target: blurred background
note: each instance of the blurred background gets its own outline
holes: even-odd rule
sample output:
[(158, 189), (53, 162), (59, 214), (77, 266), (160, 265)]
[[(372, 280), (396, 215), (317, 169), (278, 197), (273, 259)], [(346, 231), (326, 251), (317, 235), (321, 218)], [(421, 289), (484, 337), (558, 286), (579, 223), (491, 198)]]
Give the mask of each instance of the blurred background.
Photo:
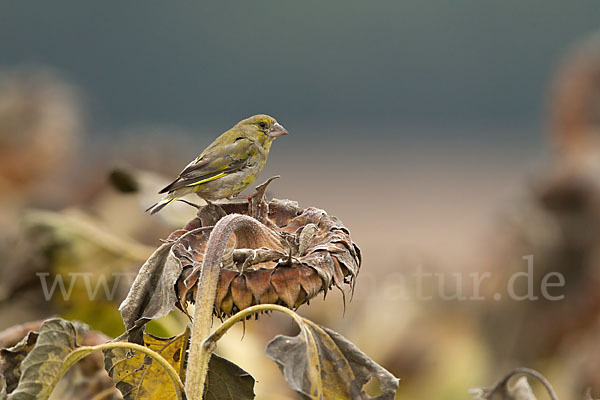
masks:
[[(300, 312), (342, 333), (401, 380), (399, 398), (468, 398), (468, 388), (490, 385), (513, 366), (530, 366), (548, 375), (563, 398), (580, 398), (589, 385), (600, 395), (600, 322), (598, 230), (600, 154), (596, 136), (600, 125), (600, 36), (596, 35), (600, 5), (597, 1), (478, 1), (284, 2), (188, 2), (168, 5), (157, 1), (62, 2), (0, 2), (0, 7), (0, 122), (0, 329), (56, 314), (79, 319), (113, 337), (123, 332), (115, 302), (98, 300), (83, 307), (43, 297), (38, 272), (54, 274), (78, 271), (135, 271), (163, 238), (195, 213), (188, 205), (174, 205), (155, 217), (142, 212), (157, 199), (155, 192), (221, 133), (241, 119), (256, 113), (270, 113), (291, 133), (276, 141), (259, 182), (275, 174), (283, 176), (270, 186), (272, 196), (297, 200), (302, 207), (317, 206), (342, 219), (365, 256), (353, 300), (344, 312), (340, 296), (312, 302)], [(233, 332), (220, 350), (258, 378), (258, 398), (292, 398), (274, 364), (261, 354), (267, 340), (291, 326), (284, 318), (266, 317), (267, 324), (247, 323), (243, 342)], [(485, 287), (486, 301), (414, 301), (411, 284), (403, 285), (398, 273), (409, 276), (420, 266), (430, 272), (492, 272), (493, 287)], [(493, 301), (492, 296), (512, 273), (527, 269), (523, 256), (535, 255), (537, 288), (545, 273), (557, 271), (566, 275), (565, 298), (559, 302)], [(182, 322), (175, 317), (154, 329), (176, 335)], [(138, 181), (130, 189), (114, 170), (132, 171)]]

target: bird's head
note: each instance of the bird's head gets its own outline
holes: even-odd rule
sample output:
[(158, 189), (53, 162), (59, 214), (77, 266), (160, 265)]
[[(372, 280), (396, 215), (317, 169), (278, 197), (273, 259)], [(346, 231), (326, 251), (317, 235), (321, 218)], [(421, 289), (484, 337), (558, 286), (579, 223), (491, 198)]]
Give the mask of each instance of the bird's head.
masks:
[(274, 119), (274, 118), (267, 115), (259, 114), (240, 121), (235, 127), (242, 129), (249, 138), (256, 140), (262, 144), (269, 144), (277, 137), (288, 134), (287, 130)]

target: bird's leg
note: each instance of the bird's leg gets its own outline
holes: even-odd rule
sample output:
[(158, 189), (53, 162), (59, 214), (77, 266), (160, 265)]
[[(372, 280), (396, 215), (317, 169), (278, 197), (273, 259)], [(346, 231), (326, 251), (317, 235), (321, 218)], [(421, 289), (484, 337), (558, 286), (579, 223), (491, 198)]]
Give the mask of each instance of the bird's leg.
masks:
[(216, 203), (206, 199), (203, 200), (208, 204), (204, 207), (211, 213), (217, 217), (217, 220), (226, 215), (227, 215), (227, 213), (219, 203)]
[(217, 206), (213, 202), (206, 199), (203, 200), (207, 203), (205, 207), (206, 207), (207, 210), (217, 210)]
[(178, 199), (176, 200), (187, 204), (196, 208), (196, 209), (200, 209), (203, 207), (199, 205), (183, 199)]

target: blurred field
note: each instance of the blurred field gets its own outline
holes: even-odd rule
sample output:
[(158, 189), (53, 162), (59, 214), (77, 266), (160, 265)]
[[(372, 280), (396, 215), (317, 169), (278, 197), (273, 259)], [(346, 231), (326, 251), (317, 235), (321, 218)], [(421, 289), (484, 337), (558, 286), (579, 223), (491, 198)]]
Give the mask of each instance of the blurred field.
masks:
[[(402, 398), (419, 398), (446, 393), (448, 398), (465, 398), (466, 390), (491, 381), (505, 370), (489, 365), (500, 363), (486, 339), (477, 316), (478, 303), (464, 302), (415, 301), (413, 297), (410, 276), (422, 265), (425, 270), (449, 273), (488, 268), (491, 231), (503, 208), (523, 196), (529, 179), (541, 169), (545, 149), (534, 144), (535, 132), (521, 133), (531, 144), (521, 147), (503, 143), (490, 146), (480, 142), (453, 143), (450, 139), (434, 148), (428, 143), (413, 143), (406, 148), (394, 145), (393, 135), (419, 136), (421, 128), (392, 128), (383, 126), (374, 130), (384, 132), (382, 139), (367, 146), (353, 143), (362, 132), (344, 131), (350, 140), (338, 141), (335, 136), (299, 126), (287, 137), (277, 142), (262, 179), (277, 174), (283, 177), (271, 185), (271, 196), (295, 199), (303, 206), (318, 206), (342, 219), (363, 251), (364, 261), (354, 296), (343, 315), (342, 297), (332, 292), (325, 301), (318, 299), (300, 309), (301, 313), (344, 334), (364, 351), (400, 377)], [(110, 229), (140, 240), (150, 248), (167, 235), (169, 227), (160, 216), (151, 217), (142, 210), (153, 198), (119, 194), (105, 182), (110, 169), (119, 165), (146, 167), (166, 176), (179, 168), (175, 159), (186, 160), (205, 144), (180, 134), (172, 142), (185, 145), (178, 151), (157, 132), (144, 139), (143, 154), (139, 153), (135, 143), (142, 137), (136, 133), (130, 139), (124, 132), (122, 139), (126, 145), (103, 143), (108, 159), (94, 161), (96, 166), (86, 165), (83, 170), (93, 172), (94, 183), (86, 189), (65, 186), (80, 203), (72, 202), (63, 192), (62, 197), (67, 205), (87, 210)], [(275, 334), (290, 331), (290, 322), (280, 317), (262, 317), (260, 326), (251, 321), (246, 324), (244, 339), (240, 342), (241, 328), (229, 334), (218, 350), (258, 377), (257, 392), (260, 398), (281, 398), (283, 392), (292, 399), (274, 364), (262, 355), (263, 346)], [(60, 312), (64, 304), (40, 308), (40, 290), (32, 280), (25, 298), (18, 295), (2, 306), (2, 327)], [(95, 317), (71, 311), (63, 315), (84, 320), (94, 326)], [(182, 324), (163, 323), (163, 332), (175, 335)], [(44, 199), (34, 196), (24, 202), (44, 207)], [(163, 157), (165, 148), (170, 156), (166, 163), (157, 163), (156, 158)], [(410, 277), (406, 285), (398, 279), (398, 272)], [(502, 360), (501, 365), (518, 366), (518, 361)], [(162, 181), (155, 177), (152, 186), (156, 191)], [(190, 217), (194, 210), (182, 205), (183, 211)], [(304, 134), (315, 145), (307, 149)], [(60, 210), (61, 205), (51, 202), (49, 207)], [(435, 390), (428, 384), (432, 379), (437, 383)], [(132, 263), (127, 269), (134, 270), (139, 266)], [(521, 261), (518, 254), (512, 262)], [(151, 128), (155, 133), (164, 128)]]
[[(513, 367), (524, 366), (540, 369), (553, 383), (560, 398), (582, 398), (587, 386), (600, 396), (600, 299), (597, 288), (600, 283), (600, 178), (600, 56), (600, 42), (596, 36), (567, 51), (567, 42), (586, 33), (564, 28), (551, 18), (540, 22), (552, 27), (546, 39), (524, 29), (538, 8), (513, 5), (519, 28), (513, 33), (528, 38), (511, 54), (508, 38), (478, 64), (467, 63), (469, 52), (488, 47), (491, 36), (471, 43), (456, 60), (433, 45), (437, 31), (423, 36), (427, 54), (423, 59), (416, 43), (405, 60), (392, 44), (382, 52), (390, 58), (370, 66), (357, 61), (345, 76), (323, 82), (318, 67), (306, 76), (277, 72), (265, 91), (289, 90), (280, 104), (273, 98), (250, 101), (262, 83), (253, 82), (234, 97), (236, 81), (264, 75), (254, 67), (242, 77), (231, 69), (222, 73), (236, 79), (210, 102), (216, 82), (195, 83), (205, 91), (199, 105), (190, 105), (189, 92), (168, 99), (171, 108), (160, 102), (161, 92), (144, 93), (143, 76), (149, 74), (164, 85), (163, 97), (179, 87), (172, 70), (139, 73), (130, 62), (132, 87), (122, 75), (115, 78), (125, 97), (102, 103), (110, 89), (100, 87), (105, 77), (96, 69), (85, 76), (72, 71), (86, 71), (69, 52), (66, 65), (23, 66), (18, 62), (2, 65), (0, 76), (0, 330), (57, 314), (83, 321), (113, 337), (124, 330), (116, 309), (128, 290), (125, 284), (118, 287), (116, 299), (87, 300), (83, 286), (74, 286), (74, 301), (45, 300), (37, 273), (134, 273), (167, 235), (194, 215), (192, 207), (177, 203), (153, 217), (143, 211), (159, 197), (155, 192), (225, 129), (253, 112), (273, 113), (291, 134), (275, 141), (268, 163), (257, 184), (276, 174), (282, 177), (269, 186), (269, 196), (297, 200), (302, 207), (315, 206), (341, 218), (362, 250), (363, 263), (353, 298), (344, 308), (341, 295), (335, 291), (300, 308), (300, 313), (343, 334), (375, 360), (401, 379), (398, 399), (466, 399), (470, 388), (490, 385)], [(265, 345), (275, 334), (295, 332), (292, 323), (282, 316), (264, 316), (235, 328), (218, 346), (218, 352), (238, 363), (258, 380), (256, 391), (259, 399), (294, 398), (273, 363), (262, 354)], [(480, 289), (486, 300), (417, 300), (413, 274), (420, 269), (445, 276), (447, 294), (456, 288), (451, 274), (490, 273), (492, 278)], [(566, 278), (562, 301), (514, 301), (493, 296), (505, 290), (510, 276), (528, 268), (522, 257), (532, 254), (537, 262), (533, 280), (538, 289), (545, 273), (560, 272)], [(116, 167), (132, 173), (140, 187), (136, 193), (120, 193), (107, 179)], [(156, 334), (177, 335), (187, 321), (180, 315), (172, 315), (150, 327)], [(594, 13), (570, 9), (565, 18), (577, 22), (578, 12), (588, 16)], [(150, 99), (145, 106), (128, 98), (133, 92)], [(441, 291), (434, 280), (425, 283), (427, 294)], [(215, 44), (213, 50), (227, 61), (230, 54)], [(512, 57), (511, 69), (499, 66), (505, 55)], [(328, 37), (335, 43), (346, 43), (342, 33)], [(442, 27), (456, 14), (445, 9)], [(358, 49), (372, 49), (367, 39), (357, 42)], [(395, 62), (403, 62), (397, 75), (390, 72)], [(214, 42), (238, 43), (228, 35)], [(370, 21), (377, 14), (370, 9), (365, 18)], [(428, 15), (415, 5), (415, 16)], [(463, 281), (466, 296), (474, 289)], [(410, 73), (419, 74), (419, 82), (412, 82)], [(13, 45), (8, 53), (19, 59)], [(128, 41), (119, 52), (127, 55)], [(296, 67), (292, 58), (283, 66)], [(520, 77), (517, 58), (525, 72)], [(510, 11), (501, 16), (512, 22)]]

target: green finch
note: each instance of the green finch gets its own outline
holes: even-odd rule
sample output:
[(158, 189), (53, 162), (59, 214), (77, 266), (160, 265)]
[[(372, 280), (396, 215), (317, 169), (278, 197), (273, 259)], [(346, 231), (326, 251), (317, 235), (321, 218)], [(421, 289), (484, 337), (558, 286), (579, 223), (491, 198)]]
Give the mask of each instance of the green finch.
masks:
[(181, 197), (190, 193), (195, 193), (202, 198), (209, 201), (235, 197), (248, 186), (252, 184), (265, 166), (272, 142), (277, 137), (287, 134), (287, 130), (273, 118), (267, 115), (256, 115), (239, 122), (232, 128), (222, 134), (197, 157), (184, 168), (177, 179), (162, 189), (159, 193), (166, 193), (164, 198), (147, 209), (152, 214), (156, 213), (169, 204)]

